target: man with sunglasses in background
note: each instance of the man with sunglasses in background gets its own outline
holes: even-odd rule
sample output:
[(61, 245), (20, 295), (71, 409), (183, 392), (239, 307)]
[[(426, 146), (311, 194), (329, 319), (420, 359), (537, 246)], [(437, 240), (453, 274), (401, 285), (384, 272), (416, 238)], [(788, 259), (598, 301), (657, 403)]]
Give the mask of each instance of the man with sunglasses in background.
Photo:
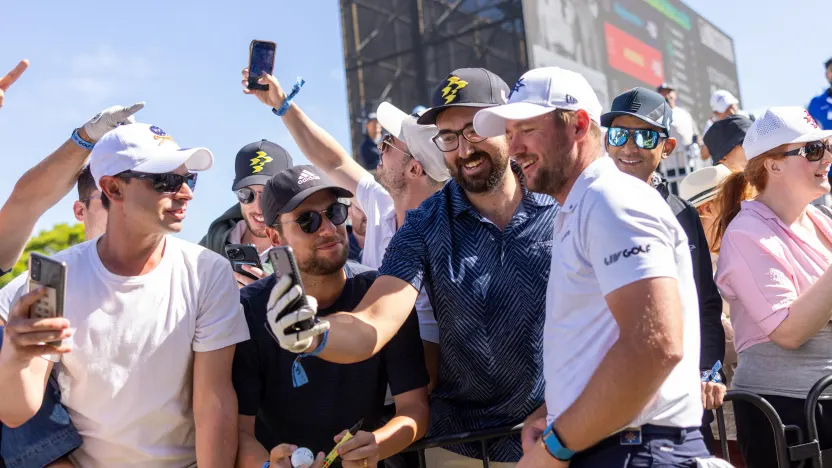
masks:
[[(240, 453), (237, 467), (259, 468), (269, 459), (273, 466), (299, 446), (328, 453), (339, 439), (334, 437), (363, 419), (362, 429), (340, 449), (341, 459), (349, 462), (348, 466), (375, 467), (378, 461), (399, 452), (424, 435), (428, 422), (428, 379), (416, 315), (412, 314), (394, 338), (375, 356), (356, 364), (337, 364), (314, 358), (314, 354), (297, 354), (277, 347), (273, 335), (283, 335), (277, 328), (274, 306), (292, 284), (291, 275), (271, 275), (241, 290), (241, 298), (252, 339), (238, 346), (234, 361), (234, 383), (239, 402)], [(355, 309), (374, 281), (378, 273), (360, 265), (347, 262), (348, 241), (345, 225), (349, 209), (338, 198), (352, 198), (352, 192), (333, 184), (321, 170), (313, 166), (296, 166), (273, 177), (263, 189), (262, 206), (270, 242), (275, 246), (288, 246), (293, 249), (307, 299), (321, 316)], [(386, 390), (389, 384), (395, 404), (395, 414), (387, 425), (382, 422)]]
[[(254, 244), (259, 254), (263, 270), (247, 266), (242, 267), (255, 277), (260, 278), (273, 272), (267, 254), (271, 244), (266, 234), (260, 203), (260, 198), (264, 185), (271, 177), (293, 165), (292, 159), (288, 152), (280, 146), (264, 139), (244, 146), (237, 154), (235, 160), (235, 177), (232, 188), (239, 202), (224, 213), (210, 225), (208, 232), (198, 244), (226, 257), (225, 246), (229, 244)], [(250, 284), (256, 280), (251, 277), (235, 272), (235, 277), (240, 287)]]
[[(506, 137), (484, 138), (473, 130), (474, 116), (483, 109), (503, 104), (512, 91), (501, 78), (485, 69), (456, 69), (434, 89), (431, 106), (417, 121), (426, 125), (435, 124), (439, 130), (433, 141), (442, 152), (452, 180), (417, 209), (408, 212), (405, 223), (391, 240), (376, 282), (353, 314), (334, 314), (321, 323), (332, 327), (326, 336), (320, 327), (299, 333), (275, 333), (284, 349), (320, 352), (320, 358), (342, 363), (360, 362), (376, 353), (388, 342), (407, 319), (422, 287), (428, 292), (439, 327), (438, 380), (431, 394), (431, 435), (444, 435), (517, 424), (543, 403), (543, 379), (542, 332), (545, 315), (545, 292), (552, 253), (552, 233), (557, 206), (553, 198), (527, 191), (520, 165), (510, 161)], [(427, 467), (481, 467), (483, 455), (480, 443), (431, 449), (426, 452)], [(489, 442), (490, 466), (500, 468), (513, 466), (523, 454), (519, 437), (508, 437)], [(310, 307), (282, 318), (285, 327), (316, 314)], [(274, 306), (277, 312), (288, 306), (280, 302)], [(519, 81), (514, 90), (525, 86)]]
[[(643, 88), (634, 88), (618, 96), (613, 100), (610, 111), (601, 116), (601, 125), (607, 128), (606, 150), (620, 170), (637, 178), (656, 188), (671, 208), (674, 215), (686, 234), (689, 243), (699, 304), (700, 324), (700, 369), (704, 375), (709, 375), (715, 364), (723, 361), (725, 353), (725, 335), (721, 319), (722, 313), (722, 300), (714, 281), (709, 244), (696, 208), (687, 201), (671, 193), (665, 180), (656, 171), (660, 162), (666, 159), (676, 148), (676, 139), (669, 137), (673, 112), (662, 96), (651, 90)], [(702, 381), (704, 416), (701, 430), (707, 446), (712, 453), (715, 447), (710, 424), (713, 420), (712, 410), (721, 406), (727, 389), (720, 379), (709, 379)]]
[(29, 308), (48, 293), (42, 289), (26, 294), (22, 287), (6, 327), (0, 357), (1, 378), (0, 397), (3, 421), (26, 422), (40, 409), (48, 376), (55, 362), (61, 399), (84, 442), (70, 457), (75, 466), (132, 466), (137, 467), (232, 466), (237, 452), (236, 401), (231, 375), (235, 345), (249, 337), (230, 267), (224, 257), (170, 235), (180, 232), (196, 181), (196, 172), (211, 168), (214, 156), (205, 148), (180, 149), (177, 143), (159, 127), (136, 123), (119, 127), (106, 134), (92, 149), (90, 167), (109, 218), (103, 236), (55, 254), (53, 258), (68, 265), (63, 318), (29, 319)]

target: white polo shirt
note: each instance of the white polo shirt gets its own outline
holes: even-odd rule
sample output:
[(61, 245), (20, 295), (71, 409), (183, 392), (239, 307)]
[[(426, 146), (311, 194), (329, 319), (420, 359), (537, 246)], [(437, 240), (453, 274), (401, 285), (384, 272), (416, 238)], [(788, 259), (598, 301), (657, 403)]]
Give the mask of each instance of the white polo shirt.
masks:
[[(365, 242), (361, 263), (376, 270), (380, 268), (387, 248), (393, 236), (397, 232), (396, 219), (393, 199), (386, 190), (376, 181), (372, 175), (368, 174), (359, 181), (356, 192), (356, 199), (367, 217)], [(439, 330), (432, 307), (427, 296), (426, 290), (422, 289), (415, 303), (419, 321), (421, 338), (425, 341), (439, 344)]]
[[(684, 332), (684, 356), (649, 404), (627, 427), (649, 424), (673, 427), (700, 427), (702, 418), (699, 373), (699, 357), (700, 339), (698, 301), (687, 237), (669, 207), (656, 190), (643, 182), (618, 170), (610, 157), (602, 157), (585, 169), (572, 188), (556, 219), (551, 268), (547, 291), (546, 318), (544, 330), (544, 374), (546, 381), (545, 399), (550, 423), (559, 417), (579, 396), (619, 335), (619, 329), (604, 298), (621, 287), (646, 278), (669, 277), (677, 280), (682, 307)], [(635, 365), (650, 366), (651, 362), (642, 362)]]

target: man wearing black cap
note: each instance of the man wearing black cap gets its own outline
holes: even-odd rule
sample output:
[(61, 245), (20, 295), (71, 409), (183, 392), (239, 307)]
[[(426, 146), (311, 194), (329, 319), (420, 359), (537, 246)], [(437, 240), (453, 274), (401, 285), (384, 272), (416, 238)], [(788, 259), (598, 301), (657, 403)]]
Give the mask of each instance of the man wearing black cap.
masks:
[[(713, 273), (708, 242), (697, 211), (693, 205), (670, 192), (665, 181), (656, 171), (660, 162), (668, 157), (676, 147), (676, 140), (669, 136), (673, 115), (670, 107), (660, 94), (644, 88), (635, 88), (616, 97), (613, 101), (609, 112), (601, 116), (601, 125), (607, 128), (606, 150), (620, 170), (648, 183), (657, 189), (669, 205), (688, 238), (692, 259), (694, 277), (699, 301), (701, 349), (700, 354), (700, 369), (704, 372), (710, 372), (715, 363), (724, 359), (725, 349), (725, 336), (721, 321), (722, 301), (713, 279)], [(719, 382), (703, 381), (702, 385), (705, 419), (702, 429), (708, 449), (713, 449), (713, 437), (709, 426), (714, 417), (710, 410), (720, 406), (727, 388)]]
[[(292, 159), (288, 152), (280, 146), (264, 139), (244, 146), (237, 154), (235, 162), (235, 177), (232, 188), (239, 202), (228, 210), (211, 224), (208, 231), (199, 244), (226, 257), (225, 248), (226, 244), (254, 244), (260, 255), (266, 274), (273, 272), (267, 262), (267, 252), (271, 245), (266, 233), (266, 227), (260, 205), (260, 195), (266, 182), (274, 175), (292, 166)], [(235, 276), (241, 287), (253, 282), (253, 278), (234, 272)], [(261, 277), (263, 272), (253, 269), (252, 274)]]
[[(433, 141), (442, 152), (452, 178), (442, 189), (409, 213), (390, 243), (376, 282), (352, 315), (337, 314), (326, 321), (332, 325), (325, 339), (313, 332), (275, 334), (285, 349), (319, 349), (321, 359), (346, 363), (359, 362), (377, 353), (405, 322), (422, 287), (427, 290), (439, 329), (438, 383), (431, 394), (431, 435), (442, 435), (517, 424), (543, 403), (542, 349), (547, 277), (551, 262), (552, 234), (557, 207), (553, 198), (527, 191), (520, 166), (510, 161), (505, 136), (483, 138), (473, 130), (474, 115), (481, 110), (505, 103), (511, 89), (496, 75), (482, 68), (454, 70), (434, 91), (431, 108), (421, 115), (418, 124), (435, 124), (439, 130)], [(428, 450), (426, 454), (428, 466), (480, 467), (483, 454), (479, 443)], [(519, 436), (491, 441), (488, 453), (492, 467), (513, 467), (523, 454)], [(287, 316), (287, 323), (315, 315), (307, 309)]]
[[(350, 461), (350, 465), (375, 467), (378, 461), (399, 452), (424, 435), (428, 421), (428, 379), (416, 315), (411, 314), (399, 332), (376, 356), (356, 364), (344, 365), (313, 358), (314, 354), (297, 354), (277, 347), (271, 334), (283, 334), (283, 327), (276, 321), (281, 305), (278, 300), (291, 285), (290, 276), (271, 275), (241, 290), (241, 298), (252, 339), (238, 347), (234, 359), (233, 379), (239, 402), (240, 449), (237, 466), (259, 468), (269, 459), (274, 467), (280, 458), (290, 456), (295, 447), (328, 452), (335, 444), (334, 437), (363, 419), (362, 430), (340, 450), (342, 460)], [(347, 261), (346, 207), (338, 198), (352, 198), (352, 193), (333, 184), (322, 171), (312, 166), (298, 166), (279, 172), (263, 188), (262, 207), (270, 243), (275, 246), (290, 246), (294, 252), (307, 299), (320, 316), (327, 316), (338, 311), (351, 311), (358, 305), (377, 276), (376, 272)], [(388, 382), (394, 397), (396, 414), (387, 425), (381, 423)], [(315, 328), (325, 327), (328, 322), (319, 322)]]
[(704, 135), (704, 142), (710, 153), (714, 164), (723, 164), (733, 171), (742, 171), (748, 162), (742, 146), (746, 133), (754, 121), (745, 116), (737, 114), (715, 122)]

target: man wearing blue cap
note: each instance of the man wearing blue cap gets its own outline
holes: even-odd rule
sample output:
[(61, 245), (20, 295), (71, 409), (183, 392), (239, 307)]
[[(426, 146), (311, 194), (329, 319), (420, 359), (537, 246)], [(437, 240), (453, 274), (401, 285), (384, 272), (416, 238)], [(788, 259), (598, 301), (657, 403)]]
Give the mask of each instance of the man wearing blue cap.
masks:
[[(697, 212), (693, 205), (670, 192), (664, 179), (656, 171), (660, 162), (668, 157), (676, 147), (676, 140), (670, 136), (673, 111), (660, 94), (644, 88), (634, 88), (616, 97), (613, 101), (610, 112), (601, 115), (601, 125), (607, 127), (606, 150), (620, 170), (646, 182), (658, 190), (669, 205), (688, 238), (699, 302), (701, 347), (700, 354), (700, 368), (703, 373), (709, 373), (717, 361), (723, 361), (725, 350), (725, 338), (721, 320), (722, 300), (714, 282), (710, 253), (706, 236)], [(702, 432), (709, 449), (713, 449), (713, 437), (709, 426), (714, 417), (710, 410), (720, 406), (727, 389), (719, 380), (713, 381), (709, 379), (702, 382), (703, 402), (705, 413)]]

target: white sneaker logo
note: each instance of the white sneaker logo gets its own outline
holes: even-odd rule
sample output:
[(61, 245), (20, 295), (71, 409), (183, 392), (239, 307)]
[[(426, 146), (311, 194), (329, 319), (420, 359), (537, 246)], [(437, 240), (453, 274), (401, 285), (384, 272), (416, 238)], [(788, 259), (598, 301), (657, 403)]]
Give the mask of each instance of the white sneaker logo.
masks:
[(303, 170), (300, 175), (298, 179), (298, 185), (301, 185), (307, 182), (314, 180), (320, 180), (320, 177), (315, 174), (310, 172), (307, 170)]

